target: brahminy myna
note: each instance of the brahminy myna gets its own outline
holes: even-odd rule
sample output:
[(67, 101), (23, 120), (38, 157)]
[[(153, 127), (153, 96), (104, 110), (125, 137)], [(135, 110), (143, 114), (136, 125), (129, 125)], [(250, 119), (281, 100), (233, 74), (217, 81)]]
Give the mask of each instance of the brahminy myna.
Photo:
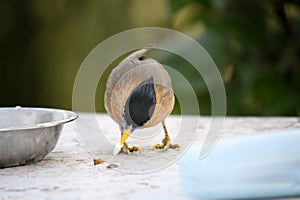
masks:
[(141, 151), (137, 146), (130, 147), (127, 145), (126, 140), (134, 130), (155, 126), (159, 123), (162, 123), (165, 136), (161, 144), (157, 144), (153, 146), (153, 149), (162, 149), (165, 151), (171, 148), (180, 148), (180, 145), (170, 143), (170, 139), (165, 122), (166, 117), (169, 116), (173, 109), (174, 105), (174, 94), (170, 77), (168, 73), (159, 62), (144, 55), (154, 46), (146, 46), (145, 48), (135, 51), (119, 63), (112, 71), (108, 78), (104, 100), (105, 107), (110, 117), (119, 125), (121, 132), (121, 139), (120, 143), (117, 143), (114, 150), (114, 155), (118, 154), (121, 149), (126, 153), (129, 154), (134, 151)]

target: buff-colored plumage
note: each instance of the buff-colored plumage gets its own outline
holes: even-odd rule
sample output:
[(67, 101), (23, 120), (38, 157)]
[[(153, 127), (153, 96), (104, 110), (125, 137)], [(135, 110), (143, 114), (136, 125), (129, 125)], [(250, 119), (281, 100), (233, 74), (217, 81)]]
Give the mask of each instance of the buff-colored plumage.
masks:
[(170, 77), (168, 73), (160, 63), (153, 59), (145, 57), (144, 54), (150, 50), (150, 48), (145, 48), (134, 52), (131, 54), (122, 61), (111, 73), (109, 77), (107, 82), (104, 101), (106, 110), (112, 119), (118, 123), (122, 129), (122, 120), (123, 110), (126, 102), (128, 98), (131, 94), (137, 87), (139, 84), (153, 76), (154, 88), (156, 95), (156, 103), (154, 112), (150, 120), (143, 125), (142, 128), (150, 127), (155, 125), (163, 121), (171, 112), (173, 108), (174, 104), (174, 95), (173, 91)]

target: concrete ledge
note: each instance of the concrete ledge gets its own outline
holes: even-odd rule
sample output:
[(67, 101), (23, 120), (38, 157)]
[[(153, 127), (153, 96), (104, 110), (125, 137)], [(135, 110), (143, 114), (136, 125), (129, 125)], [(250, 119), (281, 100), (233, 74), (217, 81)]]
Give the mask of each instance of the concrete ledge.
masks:
[[(107, 169), (105, 164), (94, 166), (93, 159), (99, 156), (100, 158), (106, 160), (112, 157), (108, 154), (90, 154), (82, 144), (74, 122), (72, 122), (64, 127), (63, 133), (57, 146), (43, 161), (31, 165), (19, 167), (0, 169), (0, 199), (30, 199), (34, 198), (41, 199), (87, 199), (91, 198), (96, 199), (154, 199), (190, 199), (182, 193), (179, 172), (178, 156), (183, 152), (170, 149), (168, 152), (152, 151), (150, 149), (154, 142), (160, 142), (164, 134), (158, 134), (141, 143), (138, 137), (129, 141), (130, 144), (137, 143), (143, 150), (141, 154), (134, 154), (130, 156), (121, 154), (111, 160), (120, 165), (120, 169)], [(222, 140), (245, 134), (254, 134), (261, 131), (271, 130), (300, 128), (300, 122), (299, 118), (291, 117), (227, 117), (222, 131)], [(175, 133), (178, 128), (186, 132), (188, 139), (197, 131), (196, 142), (202, 143), (204, 139), (210, 124), (210, 117), (184, 116), (172, 116), (167, 119), (167, 124), (170, 133)], [(113, 143), (119, 140), (118, 128), (107, 115), (101, 114), (97, 116), (98, 121), (100, 120), (106, 136)], [(86, 113), (79, 113), (80, 117), (86, 121), (86, 132), (94, 132), (93, 127), (89, 127), (89, 119), (94, 115)], [(162, 163), (171, 163), (166, 166), (151, 173), (146, 170), (144, 174), (142, 169), (149, 169), (150, 166), (158, 167), (157, 162)], [(137, 174), (125, 172), (131, 171), (136, 168), (140, 172)], [(156, 127), (147, 133), (155, 131), (159, 132), (161, 127)], [(189, 139), (182, 141), (185, 145), (190, 145)], [(182, 120), (185, 124), (179, 125)], [(198, 120), (197, 124), (193, 123)]]

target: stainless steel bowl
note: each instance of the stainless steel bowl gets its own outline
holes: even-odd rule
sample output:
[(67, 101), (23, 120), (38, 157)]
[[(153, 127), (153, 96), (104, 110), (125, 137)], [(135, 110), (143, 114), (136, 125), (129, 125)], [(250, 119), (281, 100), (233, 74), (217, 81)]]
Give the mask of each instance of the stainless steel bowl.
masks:
[(50, 152), (53, 150), (56, 145), (61, 134), (63, 124), (74, 120), (79, 116), (73, 112), (57, 109), (35, 108), (22, 108), (18, 106), (14, 108), (0, 108), (0, 168), (2, 168), (28, 164), (40, 161)]

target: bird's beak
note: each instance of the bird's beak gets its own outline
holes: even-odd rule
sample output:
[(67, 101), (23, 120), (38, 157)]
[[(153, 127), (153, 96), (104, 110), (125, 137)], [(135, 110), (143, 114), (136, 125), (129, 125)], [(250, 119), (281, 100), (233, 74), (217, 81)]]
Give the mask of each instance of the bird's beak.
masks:
[(123, 149), (124, 144), (131, 133), (133, 129), (132, 126), (132, 124), (128, 129), (124, 130), (122, 136), (120, 143), (116, 143), (115, 148), (114, 146), (113, 154), (114, 156), (118, 154), (120, 151), (122, 147)]
[(127, 139), (130, 135), (132, 130), (132, 126), (131, 125), (128, 129), (123, 131), (123, 134), (121, 139), (120, 144), (123, 146)]

